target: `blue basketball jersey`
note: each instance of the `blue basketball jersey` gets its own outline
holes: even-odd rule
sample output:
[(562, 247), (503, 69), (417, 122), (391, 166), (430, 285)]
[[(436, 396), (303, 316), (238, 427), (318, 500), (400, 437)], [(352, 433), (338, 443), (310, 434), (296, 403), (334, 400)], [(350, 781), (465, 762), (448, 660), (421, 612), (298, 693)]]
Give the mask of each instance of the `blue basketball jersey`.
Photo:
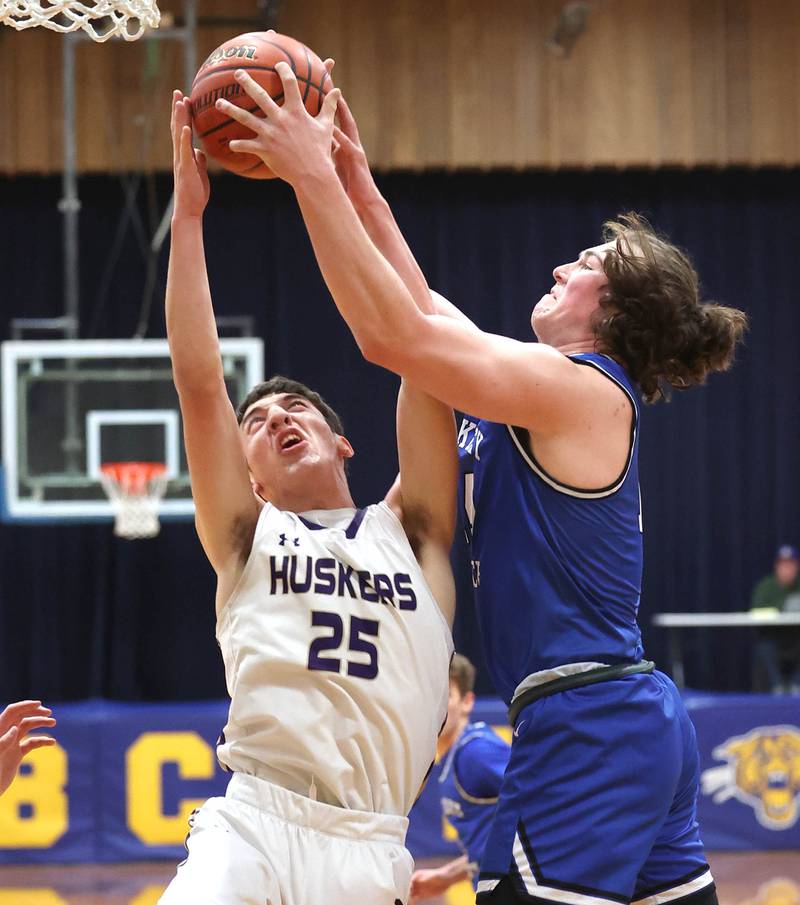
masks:
[(603, 488), (583, 489), (564, 485), (548, 474), (536, 460), (525, 430), (465, 416), (460, 427), (458, 440), (467, 535), (470, 542), (478, 619), (483, 637), (486, 659), (495, 688), (508, 704), (517, 685), (529, 674), (571, 663), (593, 662), (615, 664), (640, 660), (643, 652), (637, 619), (642, 573), (642, 542), (638, 477), (639, 409), (635, 390), (623, 367), (604, 354), (589, 353), (570, 356), (577, 364), (598, 369), (627, 394), (633, 410), (629, 458), (615, 483)]
[(439, 778), (442, 812), (458, 834), (458, 840), (474, 870), (474, 882), (477, 886), (477, 868), (481, 861), (496, 807), (500, 787), (510, 755), (510, 746), (482, 722), (467, 725), (446, 755)]

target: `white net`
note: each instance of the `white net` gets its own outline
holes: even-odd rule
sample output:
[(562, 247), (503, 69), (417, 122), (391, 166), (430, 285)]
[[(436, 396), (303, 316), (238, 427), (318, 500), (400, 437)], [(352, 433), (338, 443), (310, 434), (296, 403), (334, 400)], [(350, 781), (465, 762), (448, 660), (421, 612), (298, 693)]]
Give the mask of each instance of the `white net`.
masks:
[(146, 28), (157, 28), (160, 20), (160, 13), (155, 0), (88, 0), (84, 2), (76, 0), (0, 0), (0, 22), (19, 30), (40, 26), (63, 33), (83, 29), (94, 41), (101, 42), (118, 35), (128, 41), (133, 41), (139, 38)]
[(126, 462), (101, 465), (101, 481), (115, 512), (114, 535), (128, 539), (139, 539), (153, 537), (159, 533), (159, 502), (167, 487), (166, 467), (163, 463)]

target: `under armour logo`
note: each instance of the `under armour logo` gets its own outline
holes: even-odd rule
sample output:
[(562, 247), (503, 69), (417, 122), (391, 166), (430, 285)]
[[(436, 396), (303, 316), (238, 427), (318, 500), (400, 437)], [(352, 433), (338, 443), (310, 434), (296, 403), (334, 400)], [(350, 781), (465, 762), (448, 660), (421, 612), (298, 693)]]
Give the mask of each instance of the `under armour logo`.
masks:
[(290, 540), (295, 547), (299, 547), (300, 541), (298, 537), (288, 538), (286, 534), (281, 533), (279, 543), (280, 546), (285, 546)]

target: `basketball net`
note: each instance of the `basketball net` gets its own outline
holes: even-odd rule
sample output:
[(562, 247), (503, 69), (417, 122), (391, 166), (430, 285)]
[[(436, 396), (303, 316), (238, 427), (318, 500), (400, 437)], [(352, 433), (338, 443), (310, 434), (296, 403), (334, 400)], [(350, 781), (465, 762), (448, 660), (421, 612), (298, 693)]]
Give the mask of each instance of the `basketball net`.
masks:
[(160, 20), (160, 13), (155, 0), (69, 0), (0, 0), (0, 22), (19, 30), (40, 26), (63, 33), (83, 29), (95, 42), (103, 42), (114, 36), (120, 36), (129, 42), (140, 38), (146, 28), (157, 28)]
[(101, 464), (101, 482), (111, 502), (115, 515), (114, 535), (128, 539), (139, 539), (153, 537), (159, 533), (159, 502), (167, 487), (166, 467), (163, 463), (143, 462), (123, 462)]

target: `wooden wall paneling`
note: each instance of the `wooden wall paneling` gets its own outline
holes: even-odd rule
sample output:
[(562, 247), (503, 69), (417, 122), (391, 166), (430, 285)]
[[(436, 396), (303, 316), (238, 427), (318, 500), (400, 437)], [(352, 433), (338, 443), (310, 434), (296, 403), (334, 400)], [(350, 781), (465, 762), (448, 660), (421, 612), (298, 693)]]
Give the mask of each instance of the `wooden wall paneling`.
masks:
[(115, 57), (128, 49), (115, 43), (96, 44), (90, 41), (80, 41), (75, 51), (76, 91), (76, 137), (80, 170), (120, 170), (125, 168), (123, 146), (127, 131), (123, 128), (127, 118), (124, 106), (126, 99), (120, 92), (114, 65)]
[(749, 51), (751, 0), (729, 0), (726, 4), (726, 29), (725, 114), (727, 142), (727, 153), (720, 156), (725, 164), (746, 164), (752, 161), (751, 134), (751, 93), (750, 89), (751, 63)]
[(487, 93), (481, 107), (484, 118), (482, 136), (481, 166), (485, 168), (495, 165), (506, 167), (518, 166), (523, 154), (529, 159), (533, 155), (540, 160), (542, 155), (541, 145), (526, 143), (524, 121), (536, 116), (536, 108), (541, 106), (541, 99), (531, 95), (541, 80), (535, 77), (530, 85), (521, 81), (518, 74), (520, 61), (531, 56), (537, 60), (537, 76), (541, 71), (541, 60), (548, 52), (544, 46), (543, 33), (532, 13), (534, 4), (512, 0), (503, 0), (503, 15), (497, 17), (498, 27), (488, 28), (485, 59), (479, 62), (479, 67), (487, 72), (489, 79), (486, 85)]
[(43, 33), (39, 28), (18, 32), (3, 26), (8, 32), (3, 45), (3, 76), (10, 79), (14, 101), (9, 118), (10, 146), (12, 150), (11, 172), (35, 172), (52, 169), (54, 158), (60, 160), (61, 101), (60, 84), (61, 57), (59, 44), (52, 35)]
[(414, 48), (412, 101), (415, 121), (417, 160), (411, 162), (409, 166), (440, 168), (448, 166), (452, 158), (452, 136), (449, 126), (454, 95), (458, 85), (458, 74), (463, 63), (455, 58), (448, 34), (446, 4), (416, 4), (416, 23), (411, 34)]
[(16, 111), (15, 86), (10, 77), (10, 67), (4, 67), (1, 62), (6, 60), (9, 54), (11, 29), (1, 29), (0, 34), (0, 172), (10, 170), (14, 156), (13, 123)]
[(689, 109), (684, 119), (678, 119), (676, 124), (686, 139), (685, 158), (677, 162), (687, 165), (712, 165), (716, 162), (727, 162), (730, 154), (729, 139), (729, 87), (727, 79), (729, 31), (726, 10), (727, 0), (710, 0), (705, 4), (689, 3), (689, 32), (688, 69), (691, 75), (688, 97)]
[[(558, 59), (544, 48), (564, 3), (560, 0), (494, 0), (489, 7), (470, 0), (394, 0), (389, 5), (367, 0), (319, 0), (314, 5), (285, 3), (278, 29), (298, 37), (321, 54), (338, 58), (337, 80), (354, 108), (371, 161), (376, 168), (541, 167), (719, 165), (800, 165), (800, 2), (789, 0), (620, 0), (593, 5), (587, 27), (568, 58)], [(182, 82), (182, 47), (175, 41), (82, 43), (76, 49), (79, 164), (81, 171), (171, 167), (168, 122), (171, 89)], [(0, 173), (60, 171), (62, 112), (61, 57), (64, 37), (39, 28), (21, 32), (0, 28), (0, 84), (5, 102), (0, 113)], [(254, 0), (199, 0), (198, 63), (219, 44), (238, 33), (259, 28)], [(182, 14), (182, 0), (162, 0), (162, 10)]]
[(380, 40), (381, 27), (370, 14), (370, 0), (354, 0), (344, 8), (342, 16), (342, 27), (337, 37), (337, 46), (334, 55), (337, 60), (337, 83), (342, 89), (356, 119), (363, 146), (372, 165), (380, 168), (389, 155), (390, 140), (386, 134), (386, 120), (391, 120), (392, 99), (385, 94), (391, 85), (386, 83), (384, 67), (389, 63), (383, 58), (387, 52)]
[[(453, 125), (458, 131), (454, 148), (460, 146), (469, 154), (467, 165), (484, 169), (492, 165), (509, 166), (510, 146), (518, 113), (518, 99), (513, 77), (513, 58), (519, 51), (511, 37), (523, 26), (513, 18), (513, 3), (500, 3), (494, 16), (481, 16), (475, 8), (459, 13), (463, 19), (458, 48), (454, 48), (452, 73), (453, 85), (453, 97), (457, 97), (462, 85), (468, 85), (467, 103), (458, 104), (459, 118)], [(442, 110), (446, 121), (448, 110)]]
[[(672, 0), (670, 27), (662, 20), (655, 23), (652, 64), (654, 72), (654, 96), (648, 99), (656, 114), (656, 131), (652, 136), (654, 165), (688, 166), (694, 163), (697, 152), (697, 138), (693, 116), (693, 98), (697, 77), (693, 56), (692, 33), (692, 0)], [(701, 4), (712, 9), (714, 3)]]
[(510, 164), (516, 168), (524, 168), (532, 160), (545, 167), (553, 165), (553, 139), (549, 105), (550, 77), (549, 68), (556, 59), (546, 47), (546, 40), (552, 28), (555, 14), (552, 3), (531, 4), (525, 0), (517, 0), (515, 16), (521, 25), (510, 38), (509, 59), (514, 85), (515, 113), (510, 135), (512, 142)]
[(605, 6), (591, 12), (588, 30), (578, 39), (569, 55), (564, 57), (547, 56), (548, 76), (553, 89), (549, 95), (549, 117), (553, 140), (554, 162), (555, 166), (580, 167), (586, 164), (588, 149), (597, 154), (596, 163), (603, 165), (615, 162), (622, 118), (616, 113), (622, 100), (618, 86), (621, 82), (622, 63), (615, 51), (619, 41), (618, 25)]
[[(451, 67), (449, 75), (452, 85), (450, 106), (443, 120), (443, 127), (448, 128), (451, 153), (450, 166), (453, 159), (461, 160), (464, 167), (478, 167), (487, 162), (483, 154), (484, 130), (482, 119), (485, 115), (484, 103), (498, 83), (497, 75), (487, 71), (485, 61), (485, 30), (482, 23), (482, 17), (476, 16), (474, 6), (469, 0), (449, 0), (444, 7), (450, 23), (449, 36)], [(494, 137), (499, 142), (502, 136), (498, 135)], [(497, 18), (491, 17), (491, 21), (497, 23)]]
[[(377, 95), (375, 104), (380, 131), (381, 156), (390, 167), (404, 169), (417, 167), (420, 155), (416, 102), (430, 98), (437, 87), (425, 84), (418, 69), (419, 49), (418, 30), (415, 19), (416, 0), (395, 0), (384, 9), (377, 42), (381, 59), (370, 80)], [(368, 70), (361, 68), (359, 74), (361, 79), (369, 78)]]
[(797, 158), (800, 135), (798, 124), (798, 99), (800, 92), (798, 53), (800, 46), (800, 3), (787, 4), (781, 0), (749, 0), (750, 12), (750, 94), (751, 98), (750, 123), (752, 162), (756, 165), (784, 165)]

